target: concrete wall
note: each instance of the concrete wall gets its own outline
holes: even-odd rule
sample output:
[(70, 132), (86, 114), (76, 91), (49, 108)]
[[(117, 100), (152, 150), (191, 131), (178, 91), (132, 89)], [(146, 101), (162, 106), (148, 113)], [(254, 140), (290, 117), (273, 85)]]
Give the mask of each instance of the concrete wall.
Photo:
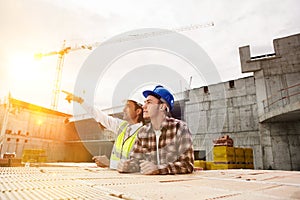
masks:
[(204, 92), (204, 87), (194, 89), (189, 92), (189, 99), (185, 105), (185, 118), (190, 128), (193, 135), (195, 150), (205, 150), (207, 155), (206, 160), (213, 160), (212, 152), (213, 144), (213, 140), (223, 135), (227, 134), (234, 139), (234, 146), (239, 147), (249, 147), (253, 148), (255, 157), (254, 160), (256, 168), (262, 168), (261, 147), (259, 132), (257, 110), (256, 97), (255, 82), (253, 77), (249, 77), (240, 79), (208, 86), (208, 91)]
[(243, 147), (250, 147), (254, 149), (254, 164), (256, 169), (268, 169), (299, 170), (300, 160), (299, 151), (300, 153), (300, 49), (300, 34), (274, 40), (274, 47), (275, 53), (268, 54), (255, 57), (251, 57), (250, 47), (246, 46), (239, 49), (240, 53), (242, 72), (254, 72), (254, 76), (194, 89), (190, 91), (185, 106), (184, 120), (186, 120), (193, 134), (195, 150), (205, 150), (207, 155), (207, 160), (212, 160), (212, 156), (213, 140), (222, 135), (226, 134), (233, 138), (234, 142), (234, 146)]
[(300, 170), (300, 156), (299, 152), (300, 136), (299, 132), (300, 128), (300, 124), (299, 121), (283, 122), (261, 123), (260, 127), (262, 143), (262, 151), (263, 165), (265, 169), (271, 169), (292, 170)]
[[(263, 57), (255, 58), (251, 57), (249, 46), (239, 48), (242, 72), (254, 72), (254, 75), (256, 83), (256, 87), (258, 112), (261, 122), (267, 119), (263, 116), (267, 113), (270, 118), (283, 113), (278, 113), (278, 110), (281, 109), (287, 105), (291, 105), (300, 101), (299, 91), (300, 93), (300, 79), (299, 81), (300, 73), (300, 34), (289, 36), (284, 38), (276, 39), (273, 41), (275, 53)], [(271, 111), (274, 111), (273, 116), (272, 115)], [(295, 110), (299, 109), (297, 106)]]
[(300, 34), (290, 36), (274, 40), (274, 53), (268, 55), (257, 57), (251, 57), (249, 46), (241, 47), (240, 49), (241, 67), (243, 72), (254, 72), (257, 107), (262, 154), (263, 168), (268, 169), (299, 170), (300, 161), (299, 156), (296, 152), (300, 152), (300, 100)]

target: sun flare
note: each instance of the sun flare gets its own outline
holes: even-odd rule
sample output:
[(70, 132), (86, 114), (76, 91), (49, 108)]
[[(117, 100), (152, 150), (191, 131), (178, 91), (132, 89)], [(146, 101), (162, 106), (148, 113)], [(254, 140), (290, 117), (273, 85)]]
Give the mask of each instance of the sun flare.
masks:
[[(15, 97), (22, 97), (22, 99), (34, 103), (37, 99), (45, 97), (46, 94), (51, 94), (51, 89), (53, 77), (44, 61), (39, 61), (34, 59), (34, 54), (30, 53), (26, 54), (15, 54), (11, 56), (8, 68), (9, 89)], [(37, 97), (36, 94), (40, 94)]]
[(24, 81), (28, 81), (31, 80), (37, 76), (38, 76), (39, 69), (38, 62), (34, 60), (34, 59), (33, 55), (29, 54), (21, 54), (17, 55), (14, 55), (11, 59), (9, 69), (9, 76), (10, 80), (14, 83), (20, 83), (24, 84)]

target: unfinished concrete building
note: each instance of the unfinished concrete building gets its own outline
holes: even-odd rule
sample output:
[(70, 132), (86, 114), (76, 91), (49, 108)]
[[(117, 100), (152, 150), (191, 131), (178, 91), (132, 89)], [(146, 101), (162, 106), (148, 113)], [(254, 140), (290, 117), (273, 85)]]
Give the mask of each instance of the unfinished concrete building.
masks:
[(5, 153), (15, 153), (17, 158), (21, 159), (25, 162), (47, 162), (70, 161), (84, 161), (91, 160), (91, 156), (90, 154), (83, 145), (76, 131), (74, 124), (65, 122), (65, 120), (72, 116), (67, 114), (59, 112), (35, 105), (15, 99), (10, 97), (6, 103), (1, 104), (0, 109), (0, 123), (1, 127), (0, 142), (0, 153), (2, 158)]
[(239, 48), (242, 72), (254, 72), (253, 76), (231, 81), (203, 87), (187, 91), (183, 110), (185, 119), (191, 128), (194, 135), (194, 146), (196, 150), (204, 152), (201, 154), (206, 156), (206, 160), (212, 160), (212, 151), (213, 145), (212, 141), (222, 135), (230, 135), (234, 140), (235, 146), (242, 147), (251, 147), (254, 151), (254, 165), (256, 169), (271, 169), (294, 170), (300, 170), (300, 77), (300, 34), (274, 40), (274, 53), (255, 57), (250, 57), (250, 50), (249, 46)]
[(275, 39), (273, 43), (275, 52), (274, 54), (258, 57), (251, 58), (250, 53), (249, 46), (240, 48), (240, 53), (242, 72), (254, 72), (256, 94), (257, 100), (257, 111), (259, 126), (259, 133), (261, 145), (261, 160), (263, 168), (268, 169), (300, 170), (300, 109), (300, 34), (284, 37), (286, 38)]

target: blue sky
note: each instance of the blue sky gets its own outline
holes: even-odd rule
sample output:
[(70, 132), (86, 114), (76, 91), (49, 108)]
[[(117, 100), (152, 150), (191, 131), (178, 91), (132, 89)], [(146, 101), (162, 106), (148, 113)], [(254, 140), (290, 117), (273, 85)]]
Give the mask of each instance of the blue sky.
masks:
[[(101, 43), (114, 36), (132, 30), (146, 28), (160, 28), (165, 29), (182, 27), (197, 24), (205, 24), (209, 22), (214, 22), (215, 26), (186, 31), (181, 33), (192, 40), (200, 46), (212, 60), (218, 71), (222, 81), (226, 81), (252, 75), (241, 73), (238, 48), (246, 45), (250, 45), (252, 55), (259, 55), (273, 52), (273, 39), (299, 33), (300, 29), (299, 20), (300, 16), (299, 12), (300, 2), (296, 0), (278, 1), (280, 0), (242, 1), (192, 0), (182, 1), (176, 0), (154, 1), (141, 0), (135, 1), (131, 0), (127, 1), (72, 0), (1, 0), (0, 5), (0, 19), (1, 31), (0, 42), (1, 46), (0, 53), (0, 96), (1, 100), (10, 91), (13, 97), (31, 103), (50, 108), (57, 56), (48, 56), (39, 61), (32, 61), (33, 53), (59, 50), (64, 39), (70, 47), (76, 45)], [(91, 53), (89, 50), (79, 50), (67, 54), (64, 61), (62, 80), (62, 89), (73, 91), (76, 78), (81, 67)], [(106, 87), (101, 89), (101, 93), (107, 89), (112, 88), (133, 65), (139, 66), (144, 64), (138, 60), (140, 55), (129, 55), (122, 64), (122, 70), (118, 70), (118, 63), (103, 77)], [(193, 75), (192, 88), (202, 86), (194, 72), (183, 70), (184, 78), (188, 80)], [(105, 97), (96, 99), (101, 108), (110, 107), (111, 90)], [(59, 110), (70, 113), (72, 112), (72, 107), (66, 103), (61, 95)], [(152, 55), (156, 60), (155, 64), (172, 65), (163, 61), (165, 55)], [(179, 82), (177, 87), (171, 89), (176, 93), (181, 88)], [(150, 64), (149, 60), (145, 63)]]

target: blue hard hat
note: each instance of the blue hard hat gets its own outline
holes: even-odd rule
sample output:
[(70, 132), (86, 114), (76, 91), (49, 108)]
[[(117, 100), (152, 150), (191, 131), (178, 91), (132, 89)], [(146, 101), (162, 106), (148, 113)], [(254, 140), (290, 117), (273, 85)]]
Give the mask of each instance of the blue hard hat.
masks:
[(163, 86), (159, 85), (155, 87), (153, 91), (149, 90), (147, 90), (143, 92), (143, 96), (146, 98), (149, 96), (147, 95), (151, 95), (159, 99), (161, 98), (165, 101), (166, 101), (171, 111), (173, 109), (174, 103), (174, 98), (172, 94), (166, 89)]

